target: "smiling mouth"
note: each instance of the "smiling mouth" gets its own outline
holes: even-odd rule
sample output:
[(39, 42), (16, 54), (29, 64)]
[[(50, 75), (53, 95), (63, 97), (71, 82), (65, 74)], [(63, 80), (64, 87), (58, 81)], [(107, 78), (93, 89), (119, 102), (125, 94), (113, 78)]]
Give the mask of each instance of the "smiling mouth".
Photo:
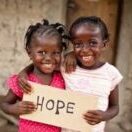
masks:
[(43, 62), (43, 66), (47, 68), (51, 68), (55, 65), (50, 63), (49, 64), (45, 63), (44, 63)]
[(88, 61), (88, 62), (92, 60), (93, 60), (93, 56), (89, 55), (91, 56), (83, 56), (82, 59), (84, 61)]

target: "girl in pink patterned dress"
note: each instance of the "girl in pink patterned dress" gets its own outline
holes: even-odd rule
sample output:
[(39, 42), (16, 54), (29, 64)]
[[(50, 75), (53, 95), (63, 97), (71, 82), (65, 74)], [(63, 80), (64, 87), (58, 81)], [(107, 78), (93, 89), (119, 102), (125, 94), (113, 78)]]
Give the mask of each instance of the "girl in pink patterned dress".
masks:
[[(43, 23), (38, 23), (34, 25), (29, 26), (25, 36), (25, 48), (27, 52), (28, 55), (32, 61), (35, 68), (31, 71), (33, 72), (28, 73), (28, 79), (31, 81), (39, 83), (56, 87), (62, 89), (64, 89), (64, 82), (60, 72), (57, 71), (60, 65), (61, 59), (61, 54), (64, 46), (66, 49), (66, 31), (64, 26), (58, 23), (54, 24), (49, 24), (47, 20), (44, 20)], [(8, 79), (7, 84), (9, 88), (9, 91), (1, 105), (1, 107), (6, 113), (14, 115), (18, 115), (31, 113), (35, 111), (36, 107), (34, 103), (32, 102), (26, 101), (22, 101), (23, 93), (21, 89), (18, 84), (18, 75), (14, 75)], [(60, 132), (61, 128), (58, 127), (27, 120), (20, 118), (19, 125), (19, 132)]]

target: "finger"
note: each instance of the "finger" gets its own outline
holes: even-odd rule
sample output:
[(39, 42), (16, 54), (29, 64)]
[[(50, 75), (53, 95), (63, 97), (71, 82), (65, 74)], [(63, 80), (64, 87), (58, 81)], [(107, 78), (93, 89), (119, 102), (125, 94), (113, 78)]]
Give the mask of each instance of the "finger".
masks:
[(32, 112), (36, 111), (36, 108), (33, 102), (27, 101), (23, 101), (16, 103), (18, 104), (17, 109), (18, 113), (17, 111), (18, 115), (31, 113)]
[(72, 67), (72, 71), (73, 73), (76, 69), (76, 64), (73, 64)]
[(26, 107), (32, 108), (36, 108), (36, 106), (33, 102), (27, 101), (22, 101), (22, 104), (23, 108), (28, 108)]
[(73, 66), (75, 72), (77, 64), (76, 60), (75, 59), (74, 65)]
[(21, 82), (27, 87), (31, 88), (31, 86), (26, 79), (22, 78), (21, 77)]
[(37, 110), (35, 107), (30, 107), (28, 106), (24, 109), (28, 112), (33, 112)]
[(66, 55), (64, 62), (65, 69), (66, 73), (71, 73), (73, 70), (73, 65), (74, 63), (72, 59), (71, 61), (71, 57), (67, 56)]
[(69, 60), (68, 67), (68, 69), (70, 73), (74, 71), (74, 60)]
[(95, 117), (95, 114), (91, 112), (88, 112), (83, 115), (86, 117), (91, 117), (91, 119), (94, 115)]
[(32, 91), (32, 90), (31, 86), (27, 85), (25, 82), (21, 81), (20, 84), (23, 90), (30, 92)]
[(32, 106), (28, 105), (23, 108), (24, 110), (24, 114), (26, 112), (27, 113), (31, 112), (29, 113), (34, 112), (38, 109), (34, 106)]
[(24, 88), (22, 84), (19, 84), (19, 85), (24, 93), (28, 94), (29, 92), (29, 91), (25, 86)]
[(68, 63), (66, 58), (65, 60), (65, 69), (68, 74)]
[(67, 70), (68, 73), (71, 73), (73, 70), (73, 66), (72, 65), (68, 65)]
[(35, 110), (33, 109), (26, 108), (24, 109), (23, 110), (22, 114), (29, 114), (35, 112)]
[(30, 101), (22, 101), (23, 104), (30, 105), (35, 105), (34, 102)]
[(95, 122), (100, 122), (101, 120), (101, 116), (100, 115), (96, 115), (92, 113), (88, 113), (86, 114), (85, 114), (83, 118), (88, 121)]
[(96, 111), (91, 111), (87, 112), (86, 116), (92, 116), (94, 118), (98, 118), (96, 119), (102, 120), (102, 112), (99, 110), (94, 110)]
[(65, 67), (66, 65), (65, 70), (67, 74), (69, 70), (67, 69), (69, 68), (67, 63), (66, 62)]
[(97, 119), (93, 119), (89, 118), (91, 119), (86, 119), (84, 118), (88, 124), (93, 125), (100, 123), (101, 121)]
[(74, 71), (74, 63), (70, 61), (67, 63), (67, 73), (70, 73)]
[(98, 123), (94, 122), (87, 121), (88, 124), (92, 125), (96, 125)]
[(96, 116), (100, 115), (100, 112), (97, 110), (90, 110), (83, 115), (88, 116), (90, 116), (95, 115), (93, 116), (97, 115)]
[(83, 118), (87, 121), (95, 122), (99, 122), (101, 120), (99, 118), (95, 118), (95, 117), (92, 118), (86, 117)]
[(25, 92), (27, 91), (27, 89), (24, 85), (23, 87), (23, 84), (19, 83), (19, 85), (24, 93)]
[(89, 114), (85, 115), (84, 114), (84, 118), (87, 120), (100, 121), (101, 121), (101, 119), (99, 115)]
[(31, 88), (30, 82), (29, 84), (28, 81), (25, 79), (23, 77), (21, 81), (28, 87)]

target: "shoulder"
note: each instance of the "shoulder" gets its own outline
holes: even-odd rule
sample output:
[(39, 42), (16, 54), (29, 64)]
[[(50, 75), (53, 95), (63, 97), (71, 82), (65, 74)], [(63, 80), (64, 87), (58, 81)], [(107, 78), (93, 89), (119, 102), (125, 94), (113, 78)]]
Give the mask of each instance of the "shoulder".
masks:
[(20, 87), (19, 88), (18, 79), (19, 79), (18, 75), (13, 75), (9, 77), (6, 82), (8, 88), (11, 89), (14, 94), (21, 98), (22, 98), (23, 94), (23, 93)]
[(57, 71), (55, 71), (53, 75), (54, 77), (58, 78), (63, 79), (61, 72)]
[(108, 73), (112, 76), (118, 76), (118, 75), (122, 76), (120, 72), (114, 65), (107, 63), (106, 62), (105, 68)]
[(106, 67), (107, 73), (108, 73), (110, 78), (111, 78), (113, 88), (120, 83), (123, 78), (123, 77), (119, 70), (114, 66), (108, 63), (107, 63)]
[(65, 81), (64, 80), (62, 75), (61, 72), (58, 71), (54, 72), (53, 79), (53, 80), (61, 82)]
[(54, 72), (52, 81), (52, 85), (54, 85), (56, 87), (64, 89), (65, 87), (64, 79), (63, 78), (61, 72), (57, 71), (55, 72)]
[(16, 86), (18, 83), (18, 75), (12, 75), (8, 77), (7, 81), (7, 85), (10, 86)]

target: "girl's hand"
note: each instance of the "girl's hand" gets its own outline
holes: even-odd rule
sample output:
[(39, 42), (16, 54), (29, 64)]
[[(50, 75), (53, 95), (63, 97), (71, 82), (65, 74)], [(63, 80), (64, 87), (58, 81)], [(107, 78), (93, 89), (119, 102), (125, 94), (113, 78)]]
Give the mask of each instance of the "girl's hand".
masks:
[(105, 119), (106, 115), (106, 112), (99, 110), (92, 110), (88, 111), (88, 112), (84, 114), (84, 119), (86, 120), (88, 124), (93, 125), (100, 123), (101, 121), (105, 121), (106, 117)]
[(35, 111), (36, 110), (36, 106), (32, 103), (34, 102), (26, 101), (21, 101), (19, 102), (14, 103), (16, 104), (12, 104), (12, 110), (15, 115), (29, 114)]
[(23, 92), (28, 94), (31, 93), (32, 89), (31, 86), (25, 78), (20, 78), (20, 76), (18, 80), (19, 84), (19, 85), (23, 91)]
[(34, 68), (33, 64), (30, 64), (30, 65), (24, 68), (18, 75), (19, 77), (18, 82), (20, 87), (22, 88), (23, 92), (28, 94), (29, 93), (33, 90), (32, 89), (30, 85), (27, 80), (28, 78), (28, 73), (32, 72)]
[(64, 65), (65, 71), (66, 73), (70, 73), (74, 71), (75, 71), (76, 67), (76, 60), (74, 52), (73, 51), (68, 53), (67, 53), (64, 58)]

